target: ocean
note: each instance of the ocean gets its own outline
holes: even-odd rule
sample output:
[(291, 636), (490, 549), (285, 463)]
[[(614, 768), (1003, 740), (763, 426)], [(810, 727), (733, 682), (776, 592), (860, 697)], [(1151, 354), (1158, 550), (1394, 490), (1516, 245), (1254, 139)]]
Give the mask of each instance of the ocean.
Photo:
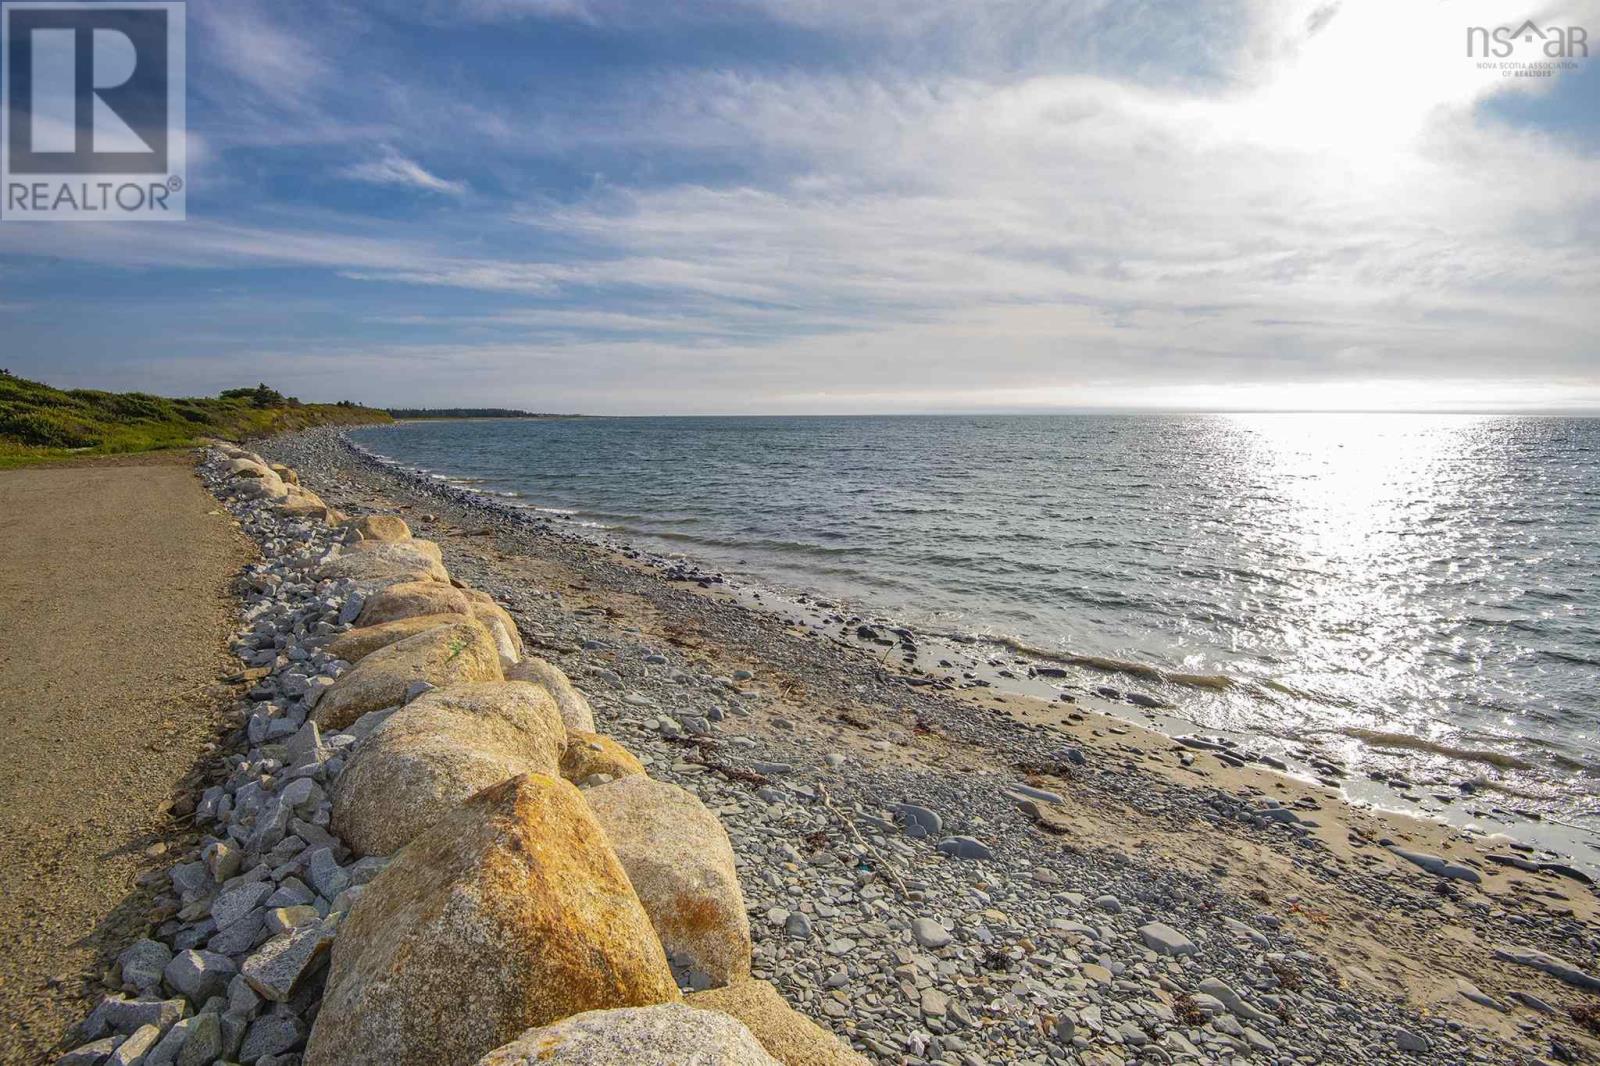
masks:
[(1312, 742), (1376, 777), (1406, 777), (1421, 806), (1477, 803), (1482, 789), (1521, 815), (1600, 838), (1600, 471), (1600, 420), (1528, 415), (1298, 414), (659, 418), (415, 422), (353, 431), (350, 437), (375, 452), (525, 507), (568, 516), (576, 528), (691, 560), (787, 594), (812, 594), (931, 633), (984, 637), (1041, 661), (1065, 661), (1168, 702), (1193, 727), (1283, 746)]

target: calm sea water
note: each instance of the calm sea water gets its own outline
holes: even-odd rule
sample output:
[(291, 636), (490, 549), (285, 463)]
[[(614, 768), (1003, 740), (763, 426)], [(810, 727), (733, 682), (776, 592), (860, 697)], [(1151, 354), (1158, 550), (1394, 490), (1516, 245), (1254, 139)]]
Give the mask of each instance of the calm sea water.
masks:
[(363, 430), (352, 435), (372, 450), (610, 531), (642, 547), (671, 551), (781, 587), (819, 592), (926, 628), (1003, 636), (1029, 648), (1156, 667), (1164, 693), (1202, 726), (1294, 737), (1332, 732), (1358, 749), (1420, 741), (1416, 758), (1464, 760), (1533, 806), (1590, 827), (1600, 825), (1594, 782), (1600, 768), (1600, 420), (1537, 417), (1284, 414), (1280, 415), (763, 418), (665, 418), (421, 423)]

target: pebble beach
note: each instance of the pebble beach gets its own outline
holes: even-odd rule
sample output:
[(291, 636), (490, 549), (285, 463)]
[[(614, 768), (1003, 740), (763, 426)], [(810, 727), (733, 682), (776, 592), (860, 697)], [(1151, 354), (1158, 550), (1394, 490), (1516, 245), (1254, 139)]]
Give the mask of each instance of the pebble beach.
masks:
[[(725, 828), (750, 933), (749, 978), (770, 983), (792, 1008), (872, 1063), (1522, 1063), (1591, 1061), (1600, 1053), (1595, 894), (1583, 871), (1503, 836), (1348, 807), (1324, 784), (1285, 776), (1200, 738), (1172, 738), (1096, 711), (1092, 698), (1066, 701), (935, 684), (915, 664), (916, 637), (871, 618), (798, 618), (753, 607), (711, 573), (575, 537), (554, 521), (373, 460), (333, 432), (313, 431), (251, 445), (340, 513), (400, 517), (415, 536), (437, 543), (453, 580), (491, 596), (529, 652), (555, 665), (592, 708), (597, 730), (634, 754), (649, 778), (691, 793)], [(308, 568), (337, 553), (344, 532), (323, 515), (228, 491), (229, 474), (214, 460), (201, 469), (261, 553), (239, 586), (241, 695), (193, 803), (194, 833), (180, 859), (159, 875), (151, 929), (106, 976), (114, 990), (83, 1025), (64, 1063), (301, 1063), (324, 1008), (328, 956), (339, 979), (341, 939), (388, 859), (356, 855), (330, 827), (338, 778), (365, 738), (360, 728), (307, 729), (350, 666), (326, 649), (352, 629), (364, 595), (348, 580), (307, 580)], [(674, 966), (673, 977), (689, 997), (719, 995), (717, 977)], [(840, 637), (866, 626), (881, 642)]]

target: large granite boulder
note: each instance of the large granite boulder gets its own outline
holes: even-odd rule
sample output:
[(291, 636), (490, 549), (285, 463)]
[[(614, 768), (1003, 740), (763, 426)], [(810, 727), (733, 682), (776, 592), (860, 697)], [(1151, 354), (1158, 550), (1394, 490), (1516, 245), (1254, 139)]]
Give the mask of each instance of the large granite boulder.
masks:
[[(421, 632), (437, 627), (461, 622), (464, 616), (452, 614), (410, 616), (379, 624), (363, 626), (349, 630), (337, 636), (326, 645), (325, 650), (333, 657), (353, 664), (374, 651)], [(446, 587), (436, 582), (428, 582), (431, 586)]]
[(612, 738), (598, 734), (569, 731), (567, 747), (559, 767), (561, 776), (575, 784), (582, 784), (595, 775), (605, 775), (612, 779), (645, 774), (645, 768), (634, 755)]
[(470, 605), (471, 614), (488, 628), (495, 639), (501, 655), (503, 664), (508, 667), (521, 661), (524, 653), (523, 641), (515, 621), (510, 613), (485, 592), (471, 588), (462, 590)]
[(555, 699), (569, 731), (597, 733), (592, 710), (585, 696), (573, 686), (569, 678), (559, 667), (537, 656), (529, 656), (507, 670), (506, 677), (542, 684)]
[(446, 583), (430, 580), (393, 583), (367, 597), (356, 623), (358, 627), (376, 625), (409, 617), (443, 614), (471, 617), (473, 613), (471, 604), (463, 592)]
[(577, 789), (560, 779), (529, 773), (483, 791), (402, 849), (365, 890), (340, 926), (322, 1003), (305, 1052), (304, 1066), (455, 1066), (472, 1062), (530, 1029), (587, 1011), (678, 1001), (679, 993), (643, 909)]
[(477, 1066), (704, 1066), (780, 1066), (740, 1022), (724, 1014), (672, 1004), (656, 1006), (592, 1011), (523, 1034), (519, 1039), (493, 1051), (478, 1061)]
[(544, 689), (526, 682), (492, 682), (457, 685), (431, 691), (395, 713), (360, 743), (333, 787), (331, 828), (359, 855), (390, 855), (483, 789), (525, 772), (556, 776), (568, 740), (555, 703)]
[(489, 633), (476, 621), (464, 619), (456, 623), (436, 627), (406, 638), (370, 653), (327, 688), (315, 707), (313, 718), (322, 730), (340, 730), (368, 712), (402, 704), (411, 685), (422, 680), (437, 688), (460, 683), (503, 680), (498, 655)]
[(347, 539), (352, 542), (397, 542), (411, 539), (412, 535), (407, 523), (397, 516), (387, 515), (367, 515), (348, 521), (347, 526)]
[(438, 545), (432, 541), (409, 539), (397, 542), (366, 541), (346, 546), (341, 554), (325, 561), (318, 570), (318, 576), (330, 579), (350, 579), (373, 585), (388, 584), (405, 581), (433, 580), (447, 583), (449, 579)]
[(731, 844), (719, 820), (695, 796), (680, 787), (643, 776), (628, 776), (582, 793), (628, 875), (679, 977), (695, 989), (721, 986), (750, 976), (751, 936)]
[(719, 1011), (737, 1019), (749, 1029), (768, 1053), (785, 1066), (870, 1066), (869, 1061), (830, 1032), (790, 1007), (774, 987), (766, 981), (749, 979), (721, 988), (694, 993), (685, 1002), (696, 1008)]

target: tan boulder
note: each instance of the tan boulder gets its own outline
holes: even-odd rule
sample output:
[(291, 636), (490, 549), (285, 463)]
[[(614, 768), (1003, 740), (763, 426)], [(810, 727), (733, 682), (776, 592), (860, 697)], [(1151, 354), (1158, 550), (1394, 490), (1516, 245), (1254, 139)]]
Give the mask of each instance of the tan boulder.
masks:
[(519, 1039), (480, 1058), (476, 1066), (694, 1066), (780, 1066), (738, 1020), (717, 1012), (692, 1009), (681, 1004), (664, 1004), (656, 1006), (590, 1011), (523, 1034)]
[(554, 701), (540, 686), (514, 681), (458, 685), (432, 690), (396, 712), (359, 744), (333, 788), (331, 828), (359, 855), (387, 855), (396, 851), (481, 790), (526, 772), (556, 776), (568, 740)]
[(510, 666), (520, 662), (524, 653), (523, 641), (514, 618), (489, 595), (481, 590), (467, 588), (461, 590), (469, 602), (472, 615), (489, 628), (501, 652), (504, 665)]
[(372, 652), (405, 638), (438, 626), (457, 623), (463, 620), (460, 614), (441, 614), (411, 616), (384, 623), (359, 627), (342, 633), (327, 644), (324, 649), (333, 657), (353, 664)]
[(495, 647), (486, 629), (475, 621), (464, 619), (459, 622), (430, 629), (398, 641), (369, 654), (327, 688), (315, 706), (313, 718), (323, 730), (341, 730), (365, 713), (403, 703), (407, 689), (416, 681), (425, 681), (437, 687), (470, 682), (503, 680)]
[(246, 499), (284, 500), (288, 494), (288, 488), (278, 476), (268, 471), (265, 476), (240, 477), (234, 480), (227, 490), (234, 495)]
[(607, 736), (569, 730), (567, 747), (560, 764), (560, 776), (578, 785), (596, 774), (607, 775), (613, 779), (636, 775), (644, 775), (646, 771), (638, 759), (618, 742)]
[(583, 794), (627, 873), (682, 983), (698, 988), (718, 987), (750, 976), (752, 940), (730, 841), (718, 819), (695, 796), (678, 786), (635, 775), (587, 790)]
[(373, 541), (380, 542), (397, 542), (411, 539), (412, 535), (409, 527), (405, 521), (398, 516), (386, 515), (367, 515), (351, 520), (348, 524), (351, 540), (359, 542)]
[(429, 580), (397, 583), (385, 587), (368, 597), (357, 620), (357, 626), (369, 626), (422, 615), (450, 615), (469, 617), (473, 614), (468, 598), (459, 590), (443, 582)]
[(270, 464), (270, 469), (275, 473), (288, 485), (299, 485), (300, 481), (297, 473), (294, 469), (282, 464)]
[(869, 1061), (830, 1032), (791, 1008), (774, 987), (766, 981), (749, 979), (724, 987), (691, 994), (685, 1001), (692, 1007), (719, 1011), (737, 1019), (749, 1029), (769, 1054), (785, 1066), (869, 1066)]
[(529, 773), (482, 791), (402, 849), (365, 890), (341, 925), (319, 1014), (309, 1037), (303, 1066), (458, 1066), (470, 1063), (528, 1030), (586, 1011), (675, 1001), (680, 998), (664, 956), (627, 878), (575, 787), (558, 779)]
[(264, 478), (276, 476), (271, 469), (254, 456), (230, 459), (225, 468), (230, 477), (235, 478)]
[(569, 678), (559, 667), (537, 656), (529, 656), (507, 670), (507, 677), (542, 684), (556, 700), (569, 731), (592, 733), (597, 732), (592, 710), (585, 696), (573, 686)]
[(413, 539), (399, 542), (368, 541), (346, 546), (343, 553), (323, 562), (318, 575), (324, 578), (346, 578), (366, 582), (390, 583), (419, 580), (432, 580), (448, 583), (449, 579), (438, 544), (430, 541)]

